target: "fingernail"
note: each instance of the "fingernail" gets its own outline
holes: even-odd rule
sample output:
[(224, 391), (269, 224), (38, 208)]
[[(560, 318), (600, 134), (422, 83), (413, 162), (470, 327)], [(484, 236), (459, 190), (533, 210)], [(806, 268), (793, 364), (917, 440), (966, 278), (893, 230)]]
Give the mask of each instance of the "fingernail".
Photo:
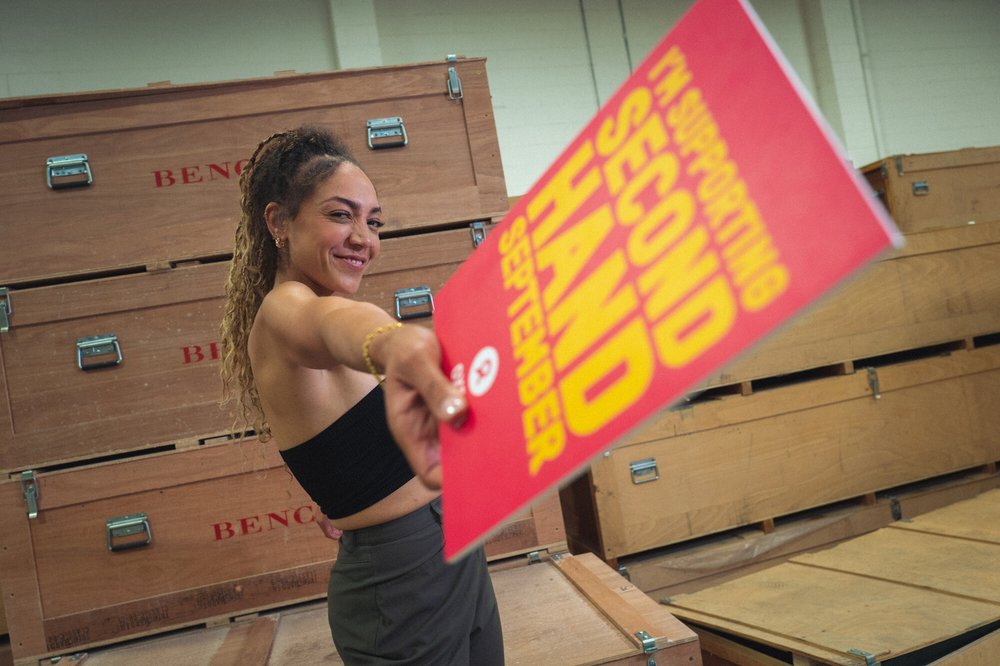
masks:
[(442, 405), (442, 410), (446, 416), (447, 419), (450, 420), (460, 413), (464, 406), (464, 402), (461, 398), (455, 397), (448, 397)]

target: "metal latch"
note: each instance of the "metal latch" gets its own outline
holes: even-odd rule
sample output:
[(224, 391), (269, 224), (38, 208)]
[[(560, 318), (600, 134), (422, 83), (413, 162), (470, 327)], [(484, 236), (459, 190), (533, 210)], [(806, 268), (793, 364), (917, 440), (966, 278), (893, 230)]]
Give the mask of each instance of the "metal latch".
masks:
[(637, 485), (658, 480), (659, 478), (658, 470), (655, 458), (649, 458), (632, 462), (629, 464), (631, 474), (632, 482)]
[(20, 482), (21, 492), (28, 509), (28, 519), (36, 519), (38, 515), (39, 505), (40, 489), (33, 470), (21, 471)]
[(71, 155), (49, 157), (46, 161), (46, 179), (49, 188), (53, 190), (92, 185), (93, 177), (87, 154), (75, 154)]
[(477, 248), (485, 240), (487, 233), (486, 223), (481, 221), (471, 222), (471, 232), (473, 248)]
[(918, 180), (912, 182), (912, 192), (914, 196), (925, 196), (929, 195), (929, 183), (925, 180)]
[[(463, 99), (463, 94), (461, 82), (455, 67), (449, 67), (448, 70), (448, 82), (447, 82), (449, 98), (453, 100)], [(449, 55), (447, 58), (448, 62), (457, 62), (457, 55)]]
[(869, 386), (875, 400), (882, 398), (881, 397), (880, 384), (876, 369), (874, 367), (868, 366), (866, 368)]
[[(112, 552), (145, 546), (151, 543), (152, 536), (147, 514), (143, 513), (138, 513), (112, 518), (106, 520), (108, 550)], [(131, 538), (138, 534), (145, 534), (145, 537)], [(118, 541), (125, 538), (125, 541)]]
[(429, 286), (420, 286), (396, 290), (395, 295), (395, 307), (397, 319), (403, 320), (429, 316), (433, 315), (434, 309), (433, 297)]
[(655, 652), (657, 648), (655, 639), (644, 630), (639, 630), (633, 635), (637, 638), (644, 654)]
[(123, 359), (121, 348), (115, 334), (102, 334), (78, 339), (76, 343), (77, 349), (77, 364), (79, 369), (86, 371), (99, 368), (119, 365)]
[(542, 562), (541, 555), (540, 551), (532, 551), (526, 554), (529, 565), (541, 563)]
[(869, 653), (856, 649), (848, 649), (847, 653), (862, 657), (864, 660), (865, 666), (879, 666), (879, 662), (876, 658), (874, 654)]
[(374, 150), (404, 146), (408, 144), (408, 138), (403, 121), (401, 117), (387, 117), (368, 120), (367, 125), (368, 147)]
[(0, 333), (4, 333), (8, 332), (10, 324), (10, 317), (12, 313), (12, 302), (10, 293), (7, 287), (0, 287)]

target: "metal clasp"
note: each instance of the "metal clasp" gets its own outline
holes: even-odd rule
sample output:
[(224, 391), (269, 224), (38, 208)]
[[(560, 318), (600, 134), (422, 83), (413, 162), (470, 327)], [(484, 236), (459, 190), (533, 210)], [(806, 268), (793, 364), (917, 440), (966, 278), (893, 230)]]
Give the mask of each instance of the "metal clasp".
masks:
[[(122, 352), (116, 334), (102, 334), (78, 339), (76, 343), (77, 349), (77, 365), (80, 370), (88, 371), (94, 369), (118, 365), (122, 362), (123, 358)], [(96, 359), (96, 360), (85, 363), (85, 359)]]
[(486, 239), (487, 231), (486, 223), (482, 221), (477, 221), (470, 224), (473, 248), (477, 248)]
[[(152, 542), (151, 528), (146, 513), (137, 513), (108, 519), (106, 522), (108, 550), (112, 552), (145, 546)], [(122, 542), (116, 542), (116, 540), (130, 537), (145, 533), (145, 538), (132, 539)]]
[(93, 176), (88, 157), (85, 153), (70, 155), (49, 157), (46, 161), (46, 179), (49, 188), (54, 190), (73, 187), (88, 186), (93, 183)]
[[(463, 94), (461, 82), (455, 67), (448, 67), (448, 78), (447, 85), (449, 98), (453, 100), (458, 100), (463, 98)], [(457, 62), (457, 56), (452, 54), (447, 57), (448, 62)]]
[(20, 483), (22, 495), (28, 508), (27, 515), (29, 519), (36, 519), (38, 515), (40, 492), (39, 486), (33, 470), (21, 471), (20, 479)]
[(384, 118), (367, 120), (368, 147), (373, 150), (404, 146), (408, 144), (408, 138), (403, 121), (401, 117), (388, 117)]
[(10, 324), (10, 317), (13, 310), (11, 296), (7, 287), (0, 287), (0, 333), (4, 333), (8, 332)]
[(866, 369), (868, 379), (869, 387), (873, 395), (873, 398), (877, 400), (881, 398), (880, 384), (877, 372), (874, 367), (868, 366)]
[(426, 286), (399, 289), (395, 293), (395, 309), (397, 319), (403, 320), (424, 317), (433, 315), (434, 309), (433, 297), (430, 287)]

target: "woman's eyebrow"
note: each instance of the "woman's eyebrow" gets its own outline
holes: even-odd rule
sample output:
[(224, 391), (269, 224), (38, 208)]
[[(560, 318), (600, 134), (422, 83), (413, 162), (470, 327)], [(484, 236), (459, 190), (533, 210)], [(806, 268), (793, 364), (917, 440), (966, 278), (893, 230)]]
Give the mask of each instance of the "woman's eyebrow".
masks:
[[(321, 202), (324, 203), (331, 201), (337, 201), (347, 206), (356, 212), (361, 209), (360, 203), (354, 200), (341, 196), (335, 195)], [(382, 211), (381, 206), (375, 206), (368, 212), (373, 213), (381, 213)]]

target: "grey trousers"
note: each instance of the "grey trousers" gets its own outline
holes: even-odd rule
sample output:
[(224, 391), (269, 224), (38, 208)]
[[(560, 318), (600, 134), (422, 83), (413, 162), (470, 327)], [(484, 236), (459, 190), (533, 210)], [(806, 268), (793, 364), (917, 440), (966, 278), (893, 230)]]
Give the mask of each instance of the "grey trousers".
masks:
[(440, 499), (430, 504), (398, 519), (374, 527), (344, 532), (329, 584), (329, 620), (334, 643), (346, 666), (365, 666), (378, 664), (448, 666), (501, 666), (504, 662), (502, 633), (497, 605), (482, 548), (451, 565), (444, 563), (441, 524)]

